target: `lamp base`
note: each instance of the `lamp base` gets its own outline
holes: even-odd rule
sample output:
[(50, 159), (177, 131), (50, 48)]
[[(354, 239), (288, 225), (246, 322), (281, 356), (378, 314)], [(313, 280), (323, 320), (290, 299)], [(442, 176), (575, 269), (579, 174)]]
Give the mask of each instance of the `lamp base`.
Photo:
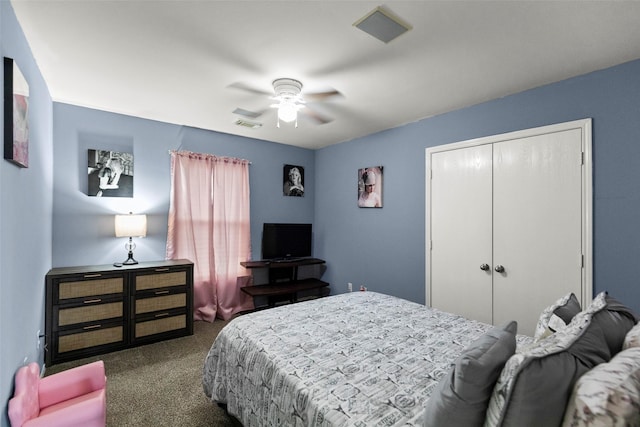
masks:
[(128, 258), (121, 264), (124, 265), (133, 265), (138, 264), (138, 260), (137, 262), (133, 257), (133, 250), (134, 250), (136, 246), (133, 242), (132, 237), (129, 237), (128, 243), (125, 244), (125, 249), (127, 249), (128, 253)]
[(128, 254), (128, 258), (121, 264), (126, 265), (133, 265), (138, 264), (138, 260), (137, 262), (133, 257), (133, 253), (131, 250)]

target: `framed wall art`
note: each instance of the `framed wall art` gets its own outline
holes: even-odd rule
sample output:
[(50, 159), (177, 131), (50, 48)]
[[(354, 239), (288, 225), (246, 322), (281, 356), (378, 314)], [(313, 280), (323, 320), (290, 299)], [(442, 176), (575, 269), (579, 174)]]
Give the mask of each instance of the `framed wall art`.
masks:
[(17, 65), (13, 59), (5, 57), (4, 60), (4, 158), (22, 168), (27, 168), (29, 164), (29, 125), (28, 121), (29, 101), (29, 87), (25, 78)]
[(300, 197), (304, 196), (304, 169), (302, 166), (290, 165), (285, 164), (283, 170), (283, 194), (286, 196), (291, 196)]
[(383, 203), (382, 193), (383, 189), (383, 165), (358, 169), (358, 206), (362, 208), (383, 208)]
[(88, 195), (98, 197), (133, 197), (133, 178), (134, 174), (133, 163), (133, 154), (131, 153), (104, 150), (88, 149)]

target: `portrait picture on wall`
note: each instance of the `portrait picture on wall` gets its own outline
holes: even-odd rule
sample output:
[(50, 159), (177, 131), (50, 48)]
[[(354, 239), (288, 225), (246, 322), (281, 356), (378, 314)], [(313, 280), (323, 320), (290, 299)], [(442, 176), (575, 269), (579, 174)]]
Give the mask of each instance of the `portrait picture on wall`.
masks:
[(285, 164), (283, 170), (283, 194), (286, 196), (291, 196), (300, 197), (304, 196), (304, 169), (302, 166), (288, 165)]
[(26, 80), (15, 61), (13, 59), (4, 57), (4, 158), (20, 167), (27, 168), (29, 164), (29, 124), (28, 120), (29, 106), (29, 87)]
[(358, 172), (358, 206), (364, 208), (381, 208), (383, 204), (382, 196), (383, 166), (376, 166), (359, 169)]
[(131, 153), (104, 150), (88, 149), (88, 195), (98, 197), (133, 197), (133, 154)]

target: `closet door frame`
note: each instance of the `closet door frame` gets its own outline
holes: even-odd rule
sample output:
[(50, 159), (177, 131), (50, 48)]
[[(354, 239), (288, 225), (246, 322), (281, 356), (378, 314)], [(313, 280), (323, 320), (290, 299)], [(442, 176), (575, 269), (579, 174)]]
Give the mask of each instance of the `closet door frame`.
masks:
[(431, 156), (435, 153), (465, 148), (552, 133), (576, 129), (581, 130), (582, 148), (582, 216), (582, 253), (577, 261), (582, 264), (582, 294), (581, 307), (589, 306), (593, 297), (593, 206), (592, 159), (592, 120), (588, 118), (573, 121), (544, 126), (478, 138), (426, 148), (425, 152), (426, 162), (425, 186), (426, 190), (425, 204), (425, 232), (425, 305), (431, 307), (431, 234), (431, 179), (432, 175)]

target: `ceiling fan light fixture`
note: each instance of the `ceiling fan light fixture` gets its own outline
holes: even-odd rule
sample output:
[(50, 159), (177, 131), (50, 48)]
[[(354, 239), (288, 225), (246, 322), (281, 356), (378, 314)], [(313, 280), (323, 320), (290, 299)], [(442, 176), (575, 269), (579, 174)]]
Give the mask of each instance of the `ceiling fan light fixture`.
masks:
[(297, 127), (297, 111), (304, 105), (304, 101), (300, 95), (302, 88), (302, 83), (296, 80), (287, 78), (281, 78), (273, 81), (273, 84), (275, 95), (274, 99), (280, 102), (271, 106), (278, 108), (278, 118), (277, 127), (280, 127), (280, 121), (288, 123), (295, 121), (295, 127)]
[(298, 107), (293, 100), (287, 99), (282, 99), (278, 107), (278, 119), (288, 123), (295, 121), (297, 118)]

